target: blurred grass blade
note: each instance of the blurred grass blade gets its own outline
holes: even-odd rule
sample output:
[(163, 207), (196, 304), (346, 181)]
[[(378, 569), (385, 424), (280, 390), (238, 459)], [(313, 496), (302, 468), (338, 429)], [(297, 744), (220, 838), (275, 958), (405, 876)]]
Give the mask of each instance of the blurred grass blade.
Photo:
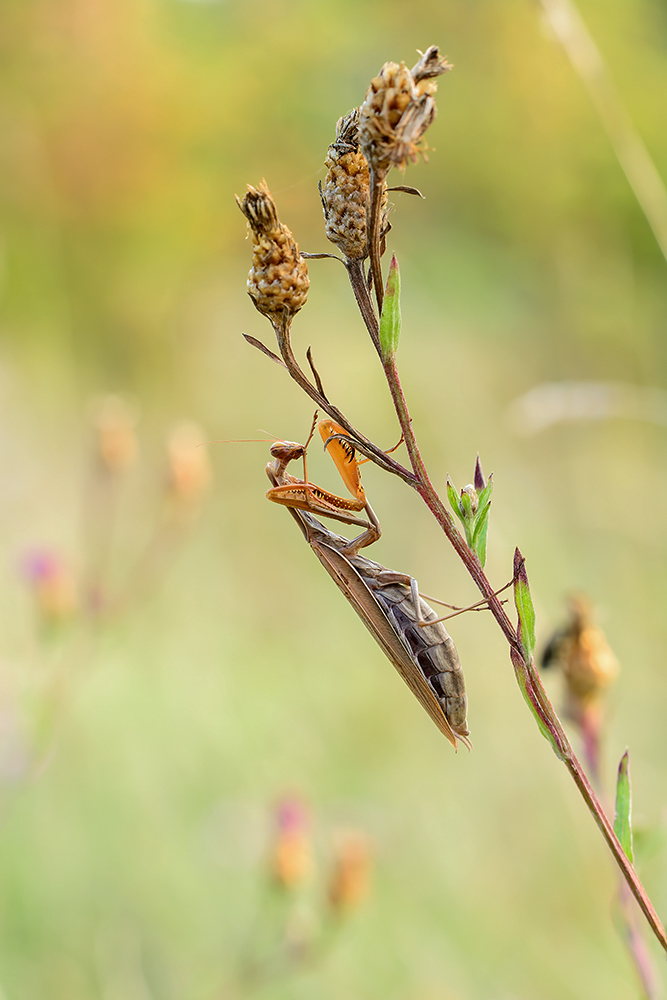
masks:
[(589, 93), (590, 98), (611, 143), (618, 160), (645, 216), (663, 255), (667, 260), (667, 190), (660, 174), (620, 97), (607, 66), (594, 39), (584, 22), (574, 0), (541, 0), (543, 9), (572, 64)]
[(535, 647), (535, 614), (525, 568), (525, 560), (517, 547), (514, 557), (514, 596), (518, 617), (518, 625), (517, 634), (528, 659), (532, 658)]
[(395, 255), (392, 255), (382, 308), (379, 334), (383, 360), (387, 360), (396, 353), (400, 336), (401, 326), (400, 293), (400, 274), (398, 264)]
[(631, 786), (629, 768), (629, 751), (625, 750), (618, 767), (615, 809), (614, 830), (629, 861), (633, 863), (633, 851), (631, 817)]

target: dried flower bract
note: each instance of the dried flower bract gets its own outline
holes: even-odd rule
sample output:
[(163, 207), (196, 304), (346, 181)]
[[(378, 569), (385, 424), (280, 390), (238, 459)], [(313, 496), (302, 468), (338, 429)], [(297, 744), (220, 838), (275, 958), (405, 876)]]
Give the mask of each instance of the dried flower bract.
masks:
[(405, 168), (408, 161), (414, 162), (424, 147), (421, 141), (424, 133), (435, 117), (436, 109), (434, 97), (437, 87), (435, 78), (452, 68), (440, 55), (437, 47), (431, 46), (411, 71), (402, 63), (386, 62), (378, 76), (372, 80), (360, 110), (359, 138), (362, 150), (373, 170), (380, 175), (385, 175), (391, 167)]
[(237, 197), (237, 202), (248, 221), (253, 241), (253, 264), (248, 277), (248, 293), (259, 312), (268, 317), (274, 325), (289, 322), (305, 303), (310, 283), (306, 265), (290, 230), (280, 222), (275, 203), (263, 179), (258, 189), (248, 185), (248, 191), (242, 199)]

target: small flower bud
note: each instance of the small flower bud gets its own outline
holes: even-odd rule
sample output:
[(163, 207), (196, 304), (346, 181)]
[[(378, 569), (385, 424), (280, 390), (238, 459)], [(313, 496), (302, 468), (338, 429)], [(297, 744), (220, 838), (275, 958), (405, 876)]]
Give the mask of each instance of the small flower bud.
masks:
[[(363, 260), (367, 255), (367, 215), (369, 203), (370, 180), (368, 162), (359, 147), (359, 108), (355, 109), (337, 121), (336, 140), (329, 147), (325, 164), (328, 170), (323, 186), (320, 191), (325, 218), (326, 237), (339, 248), (348, 261)], [(386, 213), (387, 197), (385, 190), (382, 206), (382, 214)]]
[(278, 802), (275, 813), (276, 834), (270, 858), (270, 870), (272, 879), (277, 886), (291, 892), (308, 879), (312, 870), (312, 854), (310, 840), (308, 836), (308, 816), (302, 801), (296, 797), (288, 797)]
[(248, 220), (253, 242), (253, 264), (248, 277), (248, 292), (256, 308), (275, 325), (285, 320), (290, 321), (306, 302), (309, 285), (307, 266), (289, 229), (279, 221), (276, 206), (264, 179), (257, 190), (248, 184), (248, 191), (242, 199), (236, 198), (239, 207)]
[(368, 894), (371, 859), (371, 854), (368, 839), (362, 834), (356, 832), (346, 834), (339, 843), (328, 887), (328, 903), (335, 916), (342, 916), (358, 906)]
[(436, 111), (434, 95), (438, 87), (434, 78), (452, 68), (439, 54), (437, 47), (431, 46), (411, 71), (403, 63), (386, 62), (378, 76), (372, 80), (360, 110), (359, 140), (362, 150), (374, 172), (382, 177), (393, 167), (404, 169), (408, 161), (416, 162), (419, 152), (425, 151), (421, 139), (424, 133), (435, 117)]
[(463, 497), (466, 493), (470, 499), (471, 510), (473, 515), (477, 513), (479, 503), (477, 490), (473, 484), (469, 484), (461, 489), (461, 497)]
[(474, 475), (474, 485), (479, 494), (487, 485), (483, 472), (480, 458), (477, 454)]

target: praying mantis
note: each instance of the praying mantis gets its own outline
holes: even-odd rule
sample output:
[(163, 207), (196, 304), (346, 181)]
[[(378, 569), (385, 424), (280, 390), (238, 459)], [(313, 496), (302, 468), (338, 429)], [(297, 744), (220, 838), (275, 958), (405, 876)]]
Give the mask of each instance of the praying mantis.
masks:
[[(287, 507), (314, 553), (439, 729), (456, 750), (459, 739), (470, 749), (464, 678), (456, 648), (443, 623), (419, 593), (417, 582), (412, 576), (391, 570), (361, 555), (359, 550), (378, 540), (381, 534), (379, 522), (365, 496), (354, 445), (342, 427), (328, 419), (318, 422), (318, 430), (352, 498), (338, 497), (307, 480), (306, 455), (317, 421), (316, 412), (306, 445), (277, 440), (271, 447), (272, 461), (265, 467), (271, 486), (266, 495), (269, 500)], [(363, 528), (363, 533), (351, 540), (331, 532), (317, 517), (323, 517)], [(303, 478), (299, 479), (286, 472), (290, 462), (303, 460)], [(359, 517), (363, 510), (367, 519)]]

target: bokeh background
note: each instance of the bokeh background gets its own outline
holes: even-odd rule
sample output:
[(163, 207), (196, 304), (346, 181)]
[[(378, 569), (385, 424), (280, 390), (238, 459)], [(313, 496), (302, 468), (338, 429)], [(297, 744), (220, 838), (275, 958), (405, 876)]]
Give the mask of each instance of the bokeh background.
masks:
[[(3, 541), (0, 667), (0, 995), (7, 1000), (208, 1000), (243, 997), (427, 1000), (612, 1000), (641, 995), (614, 923), (615, 870), (591, 818), (524, 707), (501, 637), (489, 616), (470, 614), (451, 624), (467, 677), (474, 752), (453, 754), (325, 575), (284, 511), (265, 502), (265, 444), (210, 444), (211, 485), (190, 455), (196, 486), (181, 507), (166, 441), (183, 418), (197, 423), (204, 440), (274, 436), (303, 441), (313, 409), (281, 370), (245, 344), (240, 333), (272, 338), (244, 292), (251, 248), (233, 196), (264, 176), (303, 250), (327, 251), (316, 185), (337, 118), (362, 100), (368, 82), (386, 59), (415, 61), (415, 49), (438, 43), (456, 67), (441, 83), (428, 160), (407, 171), (427, 200), (396, 196), (390, 247), (399, 257), (403, 281), (402, 374), (425, 457), (436, 485), (469, 483), (477, 451), (496, 481), (487, 570), (499, 587), (509, 579), (515, 543), (526, 555), (542, 644), (561, 619), (567, 592), (587, 591), (623, 670), (609, 701), (605, 769), (608, 782), (626, 745), (631, 749), (640, 872), (659, 912), (667, 913), (667, 876), (662, 830), (665, 802), (667, 428), (661, 394), (641, 395), (664, 385), (667, 266), (583, 85), (536, 2), (530, 0), (243, 3), (235, 0), (3, 0), (1, 19), (0, 531)], [(311, 343), (330, 394), (360, 427), (388, 448), (398, 437), (386, 391), (338, 263), (312, 261), (310, 299), (293, 327), (298, 353)], [(667, 13), (659, 0), (581, 0), (581, 9), (637, 131), (666, 177)], [(474, 589), (416, 496), (367, 465), (364, 483), (385, 529), (372, 557), (418, 577), (423, 590), (459, 604), (475, 599)], [(573, 382), (624, 384), (637, 407), (597, 407), (599, 418), (531, 425), (516, 401), (536, 387)], [(270, 882), (276, 802), (286, 795), (302, 804), (313, 857), (311, 876), (282, 891)], [(325, 889), (342, 830), (360, 831), (373, 855), (371, 888), (332, 928)], [(112, 471), (99, 465), (100, 407), (122, 417), (130, 449)], [(338, 490), (334, 472), (315, 447), (312, 478)], [(90, 611), (106, 600), (117, 601), (113, 616)], [(548, 688), (562, 702), (557, 675)], [(111, 392), (126, 402), (99, 404)]]

